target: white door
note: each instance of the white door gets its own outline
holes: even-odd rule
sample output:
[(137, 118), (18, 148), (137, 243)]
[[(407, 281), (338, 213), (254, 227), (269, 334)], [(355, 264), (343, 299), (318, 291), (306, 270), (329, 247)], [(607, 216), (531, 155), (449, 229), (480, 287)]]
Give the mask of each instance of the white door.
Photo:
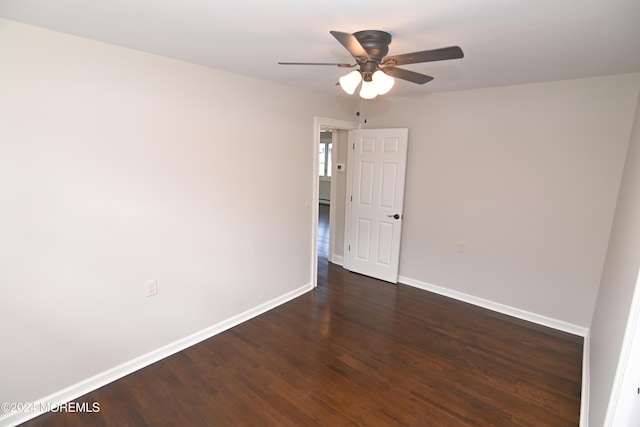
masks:
[(345, 243), (345, 267), (352, 271), (397, 284), (402, 223), (403, 219), (403, 206), (408, 140), (408, 128), (400, 129), (370, 129), (353, 131), (352, 145), (349, 159), (350, 193), (347, 210), (348, 237)]
[(624, 337), (613, 388), (612, 395), (604, 425), (613, 427), (640, 426), (640, 303), (640, 270), (637, 278)]

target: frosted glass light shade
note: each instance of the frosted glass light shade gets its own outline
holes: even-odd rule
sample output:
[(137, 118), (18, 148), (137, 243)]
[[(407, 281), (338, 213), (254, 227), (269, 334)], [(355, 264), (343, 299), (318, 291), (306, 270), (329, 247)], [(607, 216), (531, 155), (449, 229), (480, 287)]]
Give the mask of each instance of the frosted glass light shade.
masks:
[(391, 76), (389, 76), (382, 71), (378, 70), (372, 74), (372, 80), (375, 86), (378, 95), (383, 95), (387, 93), (394, 85), (395, 81)]
[(344, 91), (350, 95), (354, 93), (358, 85), (362, 79), (362, 76), (360, 72), (355, 70), (340, 78), (339, 81), (340, 85)]
[(363, 81), (361, 89), (359, 93), (361, 98), (366, 99), (372, 99), (376, 97), (378, 93), (376, 89), (375, 83), (372, 81), (366, 82), (368, 81)]

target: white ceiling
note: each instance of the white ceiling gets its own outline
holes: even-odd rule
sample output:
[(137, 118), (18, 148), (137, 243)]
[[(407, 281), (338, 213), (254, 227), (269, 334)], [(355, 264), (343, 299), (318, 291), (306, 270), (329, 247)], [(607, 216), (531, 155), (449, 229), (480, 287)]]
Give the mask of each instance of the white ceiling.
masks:
[(403, 66), (408, 69), (434, 76), (435, 80), (422, 86), (400, 80), (388, 96), (421, 96), (433, 91), (466, 89), (634, 72), (640, 72), (640, 0), (305, 0), (84, 0), (0, 0), (0, 17), (50, 29), (284, 84), (347, 96), (335, 85), (337, 78), (350, 70), (324, 66), (279, 66), (278, 61), (315, 62), (352, 62), (349, 53), (329, 34), (330, 30), (352, 32), (368, 29), (385, 30), (394, 36), (388, 54), (393, 55), (453, 45), (460, 45), (466, 54), (463, 59)]

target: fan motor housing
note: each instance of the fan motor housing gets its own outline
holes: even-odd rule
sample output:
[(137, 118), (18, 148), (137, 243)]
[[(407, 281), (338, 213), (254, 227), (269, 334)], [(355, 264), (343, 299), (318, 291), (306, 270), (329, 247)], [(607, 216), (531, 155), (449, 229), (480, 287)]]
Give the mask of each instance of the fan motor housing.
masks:
[(354, 33), (353, 34), (367, 52), (372, 61), (379, 63), (387, 55), (392, 38), (390, 34), (386, 32), (377, 30), (367, 30)]

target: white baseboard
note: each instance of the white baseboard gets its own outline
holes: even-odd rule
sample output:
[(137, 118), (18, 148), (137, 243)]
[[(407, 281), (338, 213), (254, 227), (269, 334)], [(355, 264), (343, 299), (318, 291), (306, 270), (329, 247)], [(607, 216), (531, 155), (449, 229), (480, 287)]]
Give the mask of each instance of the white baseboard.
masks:
[(401, 276), (397, 279), (401, 283), (421, 289), (432, 292), (494, 311), (514, 317), (541, 325), (580, 336), (585, 337), (588, 332), (588, 328), (533, 313), (513, 307), (474, 296), (417, 280), (405, 276)]
[(334, 264), (338, 265), (343, 266), (343, 260), (344, 262), (343, 256), (333, 254), (330, 261)]
[(45, 412), (36, 408), (52, 408), (71, 401), (145, 367), (214, 336), (291, 300), (313, 289), (312, 284), (307, 284), (301, 287), (244, 312), (143, 355), (40, 399), (31, 405), (35, 410), (31, 412), (12, 412), (0, 416), (0, 427), (16, 426), (40, 415)]
[(589, 332), (584, 336), (583, 349), (582, 381), (581, 394), (580, 422), (579, 427), (588, 427), (589, 423), (588, 417), (589, 415), (590, 379), (590, 334)]

